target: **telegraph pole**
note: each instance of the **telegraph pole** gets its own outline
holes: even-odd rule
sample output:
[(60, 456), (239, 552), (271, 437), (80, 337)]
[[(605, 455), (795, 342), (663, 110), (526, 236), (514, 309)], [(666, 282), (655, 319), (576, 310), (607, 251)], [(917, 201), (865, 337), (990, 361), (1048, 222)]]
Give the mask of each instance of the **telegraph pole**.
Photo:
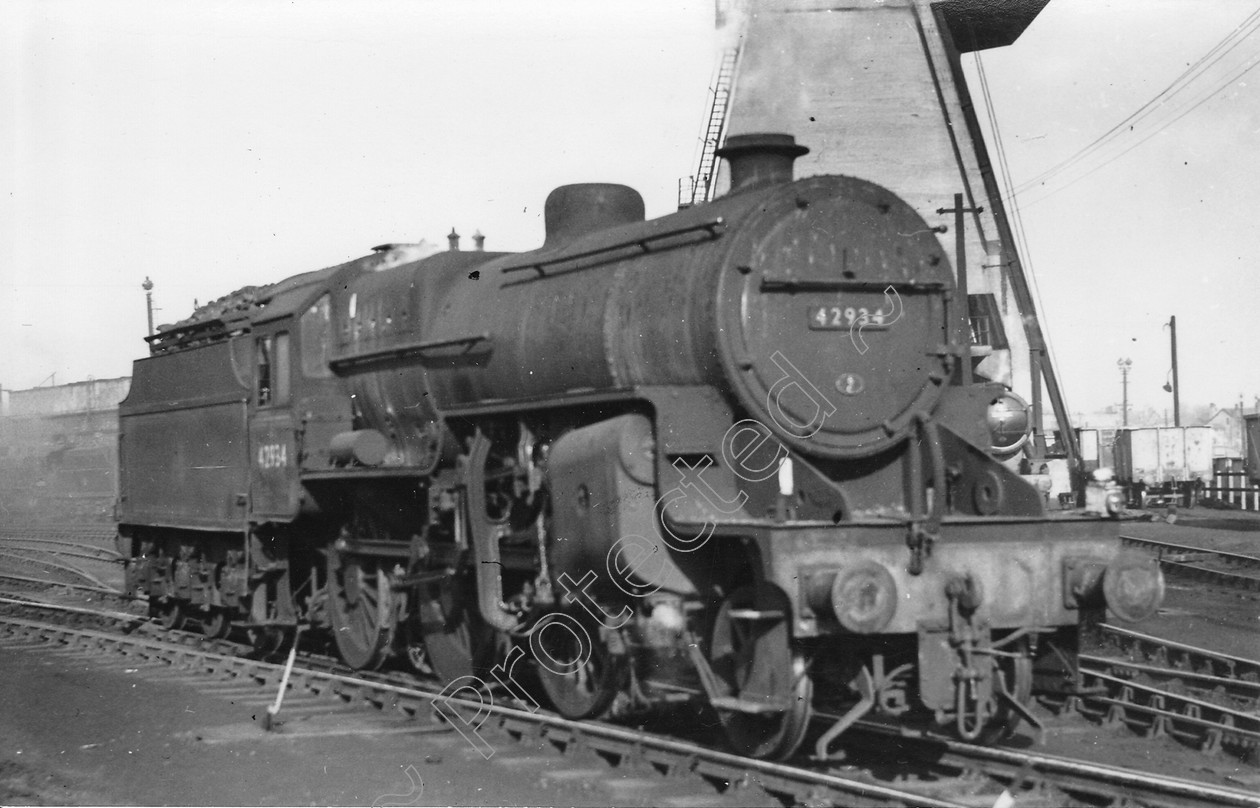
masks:
[(958, 323), (959, 345), (963, 352), (960, 358), (960, 379), (963, 385), (969, 385), (972, 381), (971, 334), (965, 244), (965, 214), (983, 212), (983, 207), (964, 208), (962, 193), (955, 193), (953, 208), (938, 208), (937, 215), (951, 213), (955, 214), (956, 252), (956, 269), (957, 273), (956, 292), (958, 315)]
[(1171, 343), (1172, 387), (1174, 422), (1174, 426), (1179, 427), (1181, 426), (1179, 410), (1179, 392), (1177, 346), (1176, 325), (1176, 316), (1172, 315), (1169, 322)]

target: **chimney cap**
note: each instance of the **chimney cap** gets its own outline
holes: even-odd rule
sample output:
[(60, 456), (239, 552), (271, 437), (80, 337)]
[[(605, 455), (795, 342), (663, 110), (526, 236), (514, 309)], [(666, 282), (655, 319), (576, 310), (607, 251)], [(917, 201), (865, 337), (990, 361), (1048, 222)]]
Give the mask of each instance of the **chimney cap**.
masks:
[(793, 135), (781, 133), (747, 133), (728, 136), (722, 147), (716, 151), (717, 156), (728, 159), (752, 152), (779, 154), (787, 157), (796, 158), (809, 153), (810, 148), (797, 144)]

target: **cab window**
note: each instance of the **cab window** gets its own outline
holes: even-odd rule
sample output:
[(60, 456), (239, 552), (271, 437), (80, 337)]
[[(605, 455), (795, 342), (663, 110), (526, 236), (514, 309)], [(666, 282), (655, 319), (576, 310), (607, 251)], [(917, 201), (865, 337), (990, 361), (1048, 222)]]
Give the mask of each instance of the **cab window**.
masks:
[(331, 340), (331, 317), (330, 296), (324, 295), (303, 314), (300, 323), (300, 348), (302, 373), (308, 378), (328, 378), (333, 376), (328, 364)]
[(256, 342), (256, 398), (258, 406), (280, 405), (288, 403), (289, 397), (289, 336), (287, 332), (282, 332), (272, 336), (259, 337)]

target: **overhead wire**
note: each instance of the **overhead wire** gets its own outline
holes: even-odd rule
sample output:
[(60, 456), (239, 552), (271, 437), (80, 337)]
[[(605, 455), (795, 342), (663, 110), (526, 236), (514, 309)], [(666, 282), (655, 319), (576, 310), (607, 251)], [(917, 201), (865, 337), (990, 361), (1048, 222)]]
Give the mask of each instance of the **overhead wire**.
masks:
[[(975, 62), (986, 112), (999, 164), (1003, 194), (1009, 202), (1008, 207), (1012, 233), (1016, 242), (1014, 246), (1027, 276), (1030, 280), (1038, 317), (1046, 325), (1042, 330), (1042, 338), (1047, 354), (1047, 358), (1053, 367), (1059, 367), (1050, 336), (1053, 331), (1050, 327), (1047, 311), (1042, 299), (1030, 249), (1023, 224), (1018, 200), (1014, 191), (1002, 136), (980, 52), (975, 51)], [(1068, 398), (1063, 379), (1058, 378), (1060, 395), (1066, 408)], [(1065, 429), (1068, 425), (1059, 425), (1059, 429)], [(1023, 311), (1024, 316), (1031, 314)]]
[(1177, 115), (1120, 152), (1108, 158), (1085, 173), (1044, 194), (1024, 203), (1025, 208), (1034, 206), (1085, 179), (1146, 142), (1180, 120), (1229, 87), (1260, 64), (1260, 54), (1237, 72), (1222, 82), (1208, 94), (1190, 106), (1185, 108)]
[[(1260, 64), (1260, 54), (1250, 60), (1196, 101), (1192, 99), (1187, 106), (1171, 109), (1174, 117), (1159, 124), (1136, 142), (1058, 188), (1029, 202), (1022, 202), (1017, 195), (1031, 188), (1040, 186), (1092, 156), (1148, 117), (1163, 109), (1167, 103), (1183, 93), (1236, 48), (1260, 29), (1260, 8), (1257, 8), (1206, 53), (1192, 64), (1167, 86), (1134, 112), (1073, 155), (1018, 186), (1013, 186), (1000, 129), (980, 53), (975, 52), (975, 63), (1001, 173), (1002, 192), (1006, 199), (1017, 249), (1030, 280), (1035, 302), (1046, 325), (1043, 335), (1048, 358), (1057, 367), (1057, 359), (1049, 337), (1050, 329), (1021, 215), (1021, 209), (1034, 205), (1090, 176), (1149, 140), (1224, 91)], [(1066, 405), (1067, 393), (1060, 378), (1060, 391)]]
[(1168, 101), (1174, 98), (1189, 87), (1201, 76), (1260, 28), (1260, 8), (1257, 8), (1206, 53), (1193, 63), (1167, 86), (1135, 111), (1072, 155), (1015, 187), (1015, 193), (1021, 193), (1046, 182), (1084, 160), (1161, 108)]

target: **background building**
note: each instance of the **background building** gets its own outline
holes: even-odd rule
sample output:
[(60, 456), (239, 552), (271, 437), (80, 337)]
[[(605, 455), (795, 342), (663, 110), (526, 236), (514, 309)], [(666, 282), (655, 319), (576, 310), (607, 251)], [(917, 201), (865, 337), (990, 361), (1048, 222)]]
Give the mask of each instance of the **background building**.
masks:
[(125, 377), (2, 392), (0, 396), (0, 519), (10, 522), (33, 523), (110, 521), (116, 492), (118, 425), (118, 405), (128, 392), (131, 378)]

